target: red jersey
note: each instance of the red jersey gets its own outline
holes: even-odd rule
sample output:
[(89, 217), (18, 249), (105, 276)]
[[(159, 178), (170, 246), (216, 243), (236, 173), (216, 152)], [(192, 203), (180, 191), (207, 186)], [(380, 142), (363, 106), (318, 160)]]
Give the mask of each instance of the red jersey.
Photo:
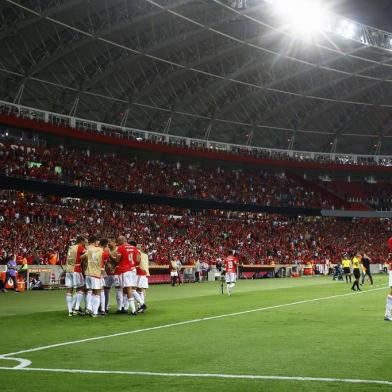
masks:
[(140, 261), (140, 253), (138, 249), (134, 246), (133, 246), (126, 243), (121, 245), (117, 248), (117, 252), (121, 257), (116, 269), (115, 273), (119, 275), (126, 272), (134, 270)]
[(236, 269), (238, 261), (238, 259), (234, 256), (229, 255), (224, 261), (226, 273), (235, 273), (237, 272)]
[(76, 260), (75, 263), (74, 272), (77, 272), (82, 273), (81, 264), (81, 257), (85, 252), (85, 248), (83, 245), (79, 244), (77, 250)]
[(147, 276), (147, 272), (145, 271), (139, 267), (137, 267), (136, 270), (136, 274), (139, 276)]
[(109, 252), (109, 248), (108, 250), (107, 248), (103, 250), (101, 265), (101, 268), (104, 269), (105, 265), (109, 260), (110, 256)]
[[(104, 249), (103, 257), (105, 258), (104, 265), (105, 270), (106, 274), (111, 276), (117, 274), (117, 268), (116, 266), (113, 270), (113, 265), (111, 264), (110, 251), (107, 247), (106, 249)], [(110, 268), (106, 268), (106, 264), (109, 263)]]

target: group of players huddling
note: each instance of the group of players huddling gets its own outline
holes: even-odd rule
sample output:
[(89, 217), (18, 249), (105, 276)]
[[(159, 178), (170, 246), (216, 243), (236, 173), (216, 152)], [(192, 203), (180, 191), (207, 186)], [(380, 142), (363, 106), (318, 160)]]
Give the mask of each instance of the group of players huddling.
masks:
[[(133, 241), (128, 242), (124, 236), (120, 236), (117, 240), (111, 239), (102, 239), (92, 236), (87, 243), (86, 238), (79, 236), (75, 244), (69, 247), (66, 263), (64, 267), (65, 274), (66, 298), (69, 316), (83, 315), (87, 314), (95, 317), (106, 315), (109, 311), (109, 294), (112, 287), (116, 288), (117, 313), (127, 314), (130, 308), (130, 315), (135, 316), (140, 313), (144, 313), (147, 308), (145, 301), (146, 289), (148, 289), (149, 264), (148, 257), (140, 245)], [(238, 258), (233, 255), (224, 258), (224, 271), (223, 275), (226, 282), (227, 293), (230, 297), (236, 282)], [(385, 317), (385, 321), (392, 321), (392, 263), (390, 263), (389, 280), (390, 293), (387, 298)], [(355, 280), (352, 289), (359, 288), (359, 273), (360, 259), (357, 254), (353, 259), (352, 263)], [(351, 283), (350, 260), (346, 258), (342, 262), (347, 283), (349, 277)], [(369, 264), (364, 263), (371, 282), (373, 284)], [(387, 242), (392, 253), (392, 236)], [(369, 258), (363, 254), (362, 261)], [(84, 309), (80, 306), (84, 300)]]
[(143, 251), (142, 246), (138, 245), (133, 241), (128, 242), (124, 236), (120, 236), (117, 240), (111, 239), (99, 239), (93, 235), (88, 241), (81, 236), (76, 239), (75, 244), (69, 247), (64, 268), (65, 273), (66, 299), (69, 316), (88, 315), (95, 317), (106, 315), (109, 311), (109, 294), (112, 287), (116, 288), (117, 313), (128, 314), (128, 309), (133, 317), (147, 309), (145, 302), (146, 289), (148, 289), (148, 278), (149, 274), (148, 255)]

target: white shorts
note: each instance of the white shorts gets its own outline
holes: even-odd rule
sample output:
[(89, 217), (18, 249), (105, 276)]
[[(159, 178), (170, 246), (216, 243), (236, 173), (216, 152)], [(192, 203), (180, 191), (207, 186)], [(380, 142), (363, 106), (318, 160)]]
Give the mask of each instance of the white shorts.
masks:
[(102, 289), (102, 278), (98, 278), (89, 276), (86, 276), (86, 287), (87, 289), (98, 290)]
[(226, 273), (225, 276), (226, 283), (235, 283), (236, 281), (236, 273)]
[(389, 285), (392, 289), (392, 270), (390, 270), (389, 273)]
[(131, 270), (133, 271), (128, 271), (119, 275), (118, 274), (119, 280), (119, 284), (121, 288), (132, 287), (136, 287), (136, 270)]
[(85, 280), (83, 274), (78, 272), (69, 272), (71, 273), (66, 273), (65, 280), (65, 286), (68, 288), (72, 288), (83, 287), (85, 284)]
[(139, 288), (144, 289), (148, 289), (148, 277), (144, 275), (137, 275), (136, 282), (136, 287)]
[(171, 277), (178, 277), (178, 272), (176, 271), (171, 271), (170, 274)]
[(119, 275), (107, 275), (104, 279), (104, 286), (109, 288), (113, 287), (117, 287), (120, 286), (119, 279)]

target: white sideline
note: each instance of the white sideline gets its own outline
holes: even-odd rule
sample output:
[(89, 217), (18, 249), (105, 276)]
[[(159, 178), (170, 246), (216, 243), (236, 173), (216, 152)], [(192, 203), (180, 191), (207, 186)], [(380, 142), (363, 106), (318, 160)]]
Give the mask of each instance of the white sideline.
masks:
[(134, 330), (118, 333), (88, 338), (65, 342), (50, 345), (42, 346), (10, 353), (0, 354), (0, 358), (7, 359), (6, 357), (13, 357), (20, 354), (39, 351), (58, 347), (104, 339), (115, 337), (122, 336), (144, 332), (157, 330), (206, 321), (235, 316), (258, 312), (303, 304), (338, 298), (363, 294), (376, 291), (383, 290), (387, 287), (376, 288), (365, 291), (350, 293), (336, 295), (312, 299), (293, 302), (284, 304), (276, 305), (231, 313), (220, 315), (201, 318), (157, 326)]
[(150, 376), (171, 377), (204, 378), (235, 379), (262, 380), (273, 380), (296, 381), (312, 381), (334, 383), (366, 384), (391, 385), (392, 387), (392, 381), (378, 380), (349, 379), (331, 378), (306, 377), (294, 376), (280, 376), (258, 375), (222, 374), (204, 373), (174, 373), (154, 372), (132, 371), (118, 371), (69, 369), (58, 369), (36, 368), (12, 368), (0, 367), (0, 370), (14, 370), (46, 372), (65, 373), (96, 374), (102, 374), (140, 376)]

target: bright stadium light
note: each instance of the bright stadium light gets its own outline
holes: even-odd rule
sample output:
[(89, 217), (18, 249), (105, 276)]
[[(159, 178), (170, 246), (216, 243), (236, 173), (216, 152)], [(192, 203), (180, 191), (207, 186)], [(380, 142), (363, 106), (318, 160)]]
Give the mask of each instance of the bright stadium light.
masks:
[(283, 18), (283, 19), (290, 29), (295, 33), (307, 36), (312, 35), (324, 30), (328, 24), (328, 12), (320, 1), (316, 0), (299, 0), (295, 1), (291, 0), (267, 0), (275, 10), (278, 15)]
[(356, 27), (354, 23), (350, 21), (346, 20), (342, 20), (342, 21), (338, 29), (338, 33), (342, 36), (348, 39), (350, 39), (354, 38), (356, 31)]

